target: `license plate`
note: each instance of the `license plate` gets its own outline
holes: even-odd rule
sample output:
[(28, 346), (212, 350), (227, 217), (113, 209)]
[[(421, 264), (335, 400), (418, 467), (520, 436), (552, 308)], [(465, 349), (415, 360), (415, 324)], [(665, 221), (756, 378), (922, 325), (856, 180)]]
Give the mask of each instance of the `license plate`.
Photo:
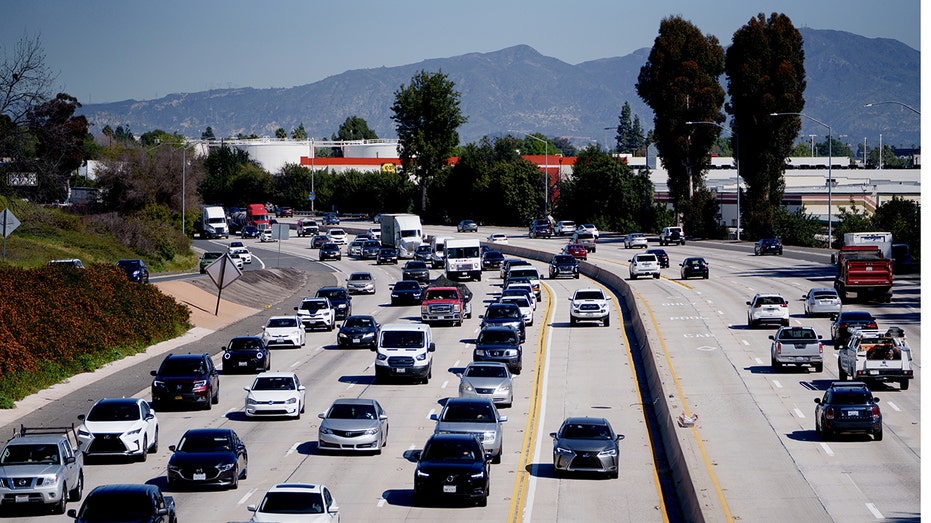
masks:
[(858, 416), (860, 415), (859, 411), (851, 410), (852, 411), (847, 411), (845, 412), (845, 416), (854, 417), (854, 416)]
[(871, 375), (878, 375), (879, 373), (879, 371), (877, 370), (870, 370), (869, 373)]
[(16, 496), (15, 497), (15, 502), (18, 503), (26, 503), (30, 500), (28, 495), (18, 495)]
[(454, 485), (443, 485), (443, 492), (446, 493), (456, 493), (456, 486)]
[(196, 473), (192, 475), (194, 481), (201, 481), (206, 480), (206, 474), (204, 473)]
[(406, 373), (407, 368), (398, 368), (394, 370), (398, 373)]
[(873, 271), (873, 267), (871, 266), (867, 266), (866, 269), (866, 271), (871, 272), (869, 271)]
[(361, 339), (354, 339), (353, 338), (352, 343), (360, 343)]
[(179, 400), (179, 401), (183, 399), (184, 398), (180, 395), (176, 395), (174, 398), (175, 400)]
[(242, 361), (240, 362), (238, 362), (238, 366), (243, 367), (247, 366), (248, 364), (248, 362)]

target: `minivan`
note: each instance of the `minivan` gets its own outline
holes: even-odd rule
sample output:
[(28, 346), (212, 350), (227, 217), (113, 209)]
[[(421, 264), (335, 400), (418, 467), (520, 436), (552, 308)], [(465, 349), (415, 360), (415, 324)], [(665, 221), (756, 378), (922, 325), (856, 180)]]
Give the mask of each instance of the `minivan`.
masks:
[(408, 379), (426, 384), (432, 376), (432, 358), (435, 347), (432, 337), (432, 331), (430, 326), (425, 324), (405, 324), (398, 323), (382, 325), (376, 345), (372, 350), (376, 351), (375, 368), (375, 382), (380, 383), (391, 377), (396, 377)]

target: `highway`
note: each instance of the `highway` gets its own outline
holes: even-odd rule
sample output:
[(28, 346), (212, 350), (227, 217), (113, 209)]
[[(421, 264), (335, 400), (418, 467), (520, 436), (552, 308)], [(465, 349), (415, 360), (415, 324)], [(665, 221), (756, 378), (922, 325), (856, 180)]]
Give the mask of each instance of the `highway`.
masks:
[[(276, 370), (294, 370), (308, 387), (306, 414), (299, 420), (245, 420), (241, 410), (249, 375), (222, 376), (220, 404), (209, 411), (160, 411), (160, 450), (143, 463), (98, 463), (87, 465), (85, 494), (95, 485), (120, 482), (153, 482), (165, 488), (165, 467), (172, 445), (188, 427), (232, 426), (247, 443), (250, 458), (249, 475), (235, 491), (174, 492), (181, 521), (248, 521), (247, 504), (257, 503), (268, 486), (281, 481), (303, 481), (327, 484), (341, 507), (341, 520), (566, 521), (676, 521), (684, 519), (671, 492), (670, 466), (687, 466), (707, 521), (871, 521), (882, 518), (920, 520), (920, 443), (919, 439), (920, 351), (914, 351), (917, 376), (908, 392), (893, 386), (876, 390), (883, 412), (886, 438), (881, 443), (857, 436), (823, 443), (814, 433), (814, 400), (837, 375), (828, 318), (804, 319), (800, 297), (812, 286), (831, 286), (827, 254), (787, 247), (785, 257), (753, 257), (751, 245), (692, 242), (666, 248), (672, 265), (659, 280), (625, 281), (638, 304), (638, 319), (650, 333), (652, 356), (663, 370), (665, 397), (650, 397), (631, 317), (621, 316), (626, 290), (614, 296), (611, 327), (568, 326), (568, 299), (575, 288), (600, 285), (588, 278), (545, 280), (543, 297), (524, 345), (524, 372), (516, 378), (514, 406), (501, 412), (506, 416), (503, 462), (491, 466), (491, 495), (487, 507), (412, 507), (413, 462), (409, 452), (422, 446), (432, 430), (431, 413), (439, 412), (444, 398), (457, 395), (457, 372), (469, 361), (483, 303), (493, 300), (502, 280), (488, 271), (482, 281), (469, 284), (475, 295), (473, 318), (460, 327), (434, 326), (436, 345), (433, 379), (426, 385), (394, 384), (374, 385), (373, 354), (368, 350), (336, 350), (335, 333), (310, 332), (305, 348), (274, 351), (273, 365)], [(278, 245), (248, 242), (260, 266), (290, 266), (309, 271), (308, 287), (258, 313), (179, 350), (214, 352), (232, 336), (257, 333), (269, 315), (291, 313), (301, 297), (356, 270), (370, 270), (378, 280), (377, 294), (353, 298), (353, 312), (373, 314), (381, 323), (418, 321), (418, 307), (388, 307), (388, 285), (400, 277), (400, 268), (349, 259), (321, 264), (305, 239), (293, 238)], [(553, 478), (550, 434), (569, 415), (605, 416), (622, 435), (620, 479)], [(805, 370), (773, 374), (768, 359), (770, 328), (747, 330), (745, 301), (757, 292), (780, 292), (789, 299), (792, 325), (813, 325), (825, 338), (825, 370), (818, 375)], [(316, 452), (317, 413), (342, 396), (378, 398), (390, 416), (389, 444), (380, 456), (320, 455)], [(26, 425), (69, 425), (97, 399), (109, 394), (149, 398), (149, 371), (158, 367), (160, 356), (134, 366), (26, 416)], [(897, 280), (892, 304), (853, 304), (874, 312), (881, 326), (903, 326), (914, 349), (920, 346), (920, 280)], [(686, 453), (682, 463), (668, 463), (653, 415), (656, 401), (668, 402), (672, 412), (699, 416), (696, 425), (673, 434)], [(627, 260), (631, 255), (616, 238), (603, 238), (586, 267), (627, 277)], [(514, 228), (482, 228), (479, 238), (496, 231), (511, 235), (510, 246), (555, 253), (565, 239), (531, 240)], [(704, 256), (710, 263), (711, 279), (678, 281), (678, 262), (690, 255)], [(64, 515), (19, 518), (24, 521), (69, 521)], [(426, 227), (426, 234), (455, 235), (453, 227)], [(533, 262), (545, 274), (546, 264)]]

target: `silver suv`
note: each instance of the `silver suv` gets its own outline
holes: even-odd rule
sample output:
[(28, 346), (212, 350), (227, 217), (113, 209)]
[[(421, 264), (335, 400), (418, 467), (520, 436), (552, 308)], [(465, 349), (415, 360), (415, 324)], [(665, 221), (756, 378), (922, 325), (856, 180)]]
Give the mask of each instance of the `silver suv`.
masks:
[(752, 300), (746, 302), (748, 306), (748, 328), (753, 328), (762, 324), (776, 324), (784, 326), (789, 326), (789, 319), (788, 302), (779, 294), (756, 294)]
[(588, 289), (578, 289), (570, 299), (570, 326), (574, 326), (581, 321), (595, 321), (600, 322), (605, 326), (609, 326), (610, 322), (610, 316), (609, 299), (601, 289), (593, 288)]
[(449, 398), (440, 414), (432, 414), (431, 419), (437, 422), (434, 434), (477, 434), (481, 440), (486, 454), (491, 454), (493, 463), (500, 463), (503, 444), (503, 436), (502, 423), (507, 422), (507, 416), (501, 416), (490, 398)]

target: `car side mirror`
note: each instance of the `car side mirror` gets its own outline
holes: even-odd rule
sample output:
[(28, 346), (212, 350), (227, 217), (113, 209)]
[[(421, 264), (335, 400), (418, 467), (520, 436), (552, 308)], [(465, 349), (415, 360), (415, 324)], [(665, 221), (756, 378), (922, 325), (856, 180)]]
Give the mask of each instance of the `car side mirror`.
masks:
[(386, 414), (380, 414), (379, 416), (379, 420), (388, 420), (388, 415)]
[(300, 391), (305, 391), (306, 389), (307, 388), (303, 385), (300, 385), (297, 390)]
[(251, 505), (247, 505), (247, 510), (251, 512), (256, 512), (258, 508), (257, 505), (255, 505), (249, 504)]
[(321, 419), (325, 419), (325, 413), (320, 413), (316, 416)]
[(339, 509), (338, 505), (333, 504), (332, 503), (328, 509), (328, 513), (332, 514), (336, 514), (338, 513), (340, 509)]
[(821, 403), (821, 399), (819, 398), (814, 398), (814, 403), (819, 404)]
[(431, 415), (430, 413), (430, 419), (434, 421), (438, 421), (439, 417), (436, 413), (432, 413)]
[(872, 399), (874, 403), (878, 402), (881, 400), (877, 397), (873, 397)]
[(300, 308), (296, 306), (292, 309), (294, 309), (296, 311)]
[(557, 439), (557, 434), (556, 432), (553, 432), (549, 433), (549, 436), (555, 439), (556, 437)]
[(67, 515), (69, 518), (73, 518), (76, 519), (77, 517), (77, 513), (75, 509), (70, 509), (67, 511)]
[(150, 370), (150, 375), (153, 376), (157, 376), (157, 372), (156, 370), (152, 370), (151, 372)]
[(768, 339), (772, 340), (776, 340), (775, 339), (774, 335), (770, 335), (769, 334)]
[(748, 305), (751, 305), (751, 302), (749, 301), (744, 302)]
[(431, 342), (428, 347), (428, 352), (433, 352), (436, 350), (435, 343)]
[(420, 461), (422, 454), (422, 450), (415, 450), (411, 452), (411, 458), (412, 458), (416, 461)]
[(85, 413), (80, 415), (78, 415), (77, 418), (78, 419), (81, 421), (84, 421), (86, 417)]
[(506, 416), (500, 416), (499, 421), (503, 423), (508, 421), (508, 417)]
[(624, 439), (625, 437), (626, 436), (622, 434), (618, 434), (616, 437), (616, 441), (620, 441)]

